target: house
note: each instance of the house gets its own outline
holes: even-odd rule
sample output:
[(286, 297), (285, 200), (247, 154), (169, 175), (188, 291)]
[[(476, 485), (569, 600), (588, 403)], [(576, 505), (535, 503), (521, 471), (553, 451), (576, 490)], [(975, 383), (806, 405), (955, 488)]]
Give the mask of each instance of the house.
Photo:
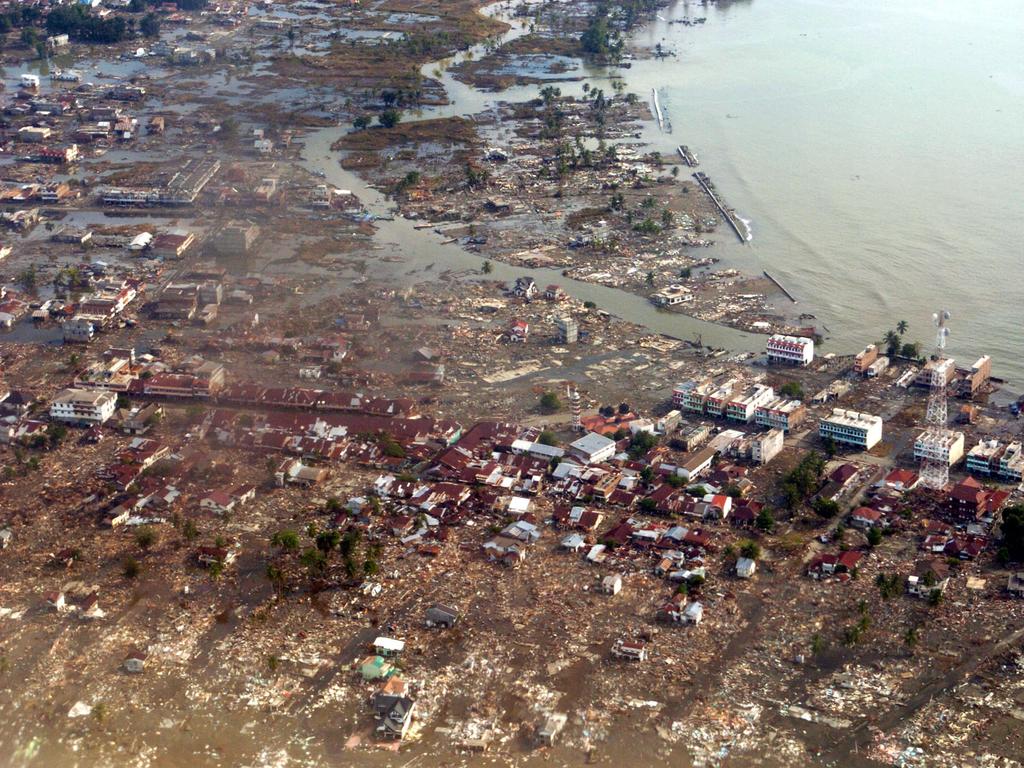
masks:
[(682, 615), (682, 619), (683, 623), (695, 625), (695, 626), (700, 624), (703, 618), (703, 607), (700, 602), (694, 601), (687, 606)]
[(885, 525), (885, 516), (877, 510), (866, 507), (860, 507), (852, 512), (850, 518), (851, 525), (863, 529), (868, 529)]
[(426, 610), (425, 617), (425, 626), (432, 628), (437, 627), (449, 629), (453, 627), (456, 623), (459, 615), (457, 610), (448, 606), (441, 604), (436, 604)]
[(553, 746), (558, 735), (564, 728), (568, 720), (567, 714), (558, 712), (554, 712), (547, 715), (543, 724), (537, 729), (537, 737), (539, 742), (545, 746)]
[(373, 699), (373, 705), (378, 721), (376, 733), (379, 737), (397, 740), (404, 738), (411, 724), (416, 702), (407, 695), (397, 695), (386, 692), (390, 679), (382, 691)]
[(378, 636), (373, 643), (373, 647), (377, 655), (387, 658), (394, 657), (400, 655), (404, 649), (405, 645), (404, 641), (382, 636)]
[(393, 675), (397, 670), (394, 666), (384, 658), (378, 655), (365, 657), (359, 664), (359, 671), (364, 681), (381, 680), (385, 680)]
[(756, 571), (757, 566), (756, 561), (751, 558), (741, 557), (736, 561), (735, 569), (737, 577), (743, 579), (748, 579), (752, 577)]
[(64, 610), (66, 607), (66, 599), (63, 591), (48, 592), (44, 597), (49, 607), (59, 612)]
[(92, 592), (84, 598), (79, 605), (79, 616), (83, 619), (88, 619), (101, 618), (106, 614), (98, 606), (98, 592)]
[(1018, 597), (1024, 596), (1024, 572), (1014, 572), (1009, 575), (1007, 585), (1007, 591), (1012, 595)]
[(145, 664), (148, 654), (143, 651), (137, 650), (133, 650), (128, 653), (123, 662), (123, 666), (126, 672), (137, 674), (142, 673), (145, 668)]
[(622, 587), (622, 577), (618, 574), (614, 574), (605, 577), (602, 581), (601, 586), (601, 590), (604, 594), (615, 595), (621, 591)]
[(829, 553), (819, 555), (812, 560), (807, 568), (807, 575), (818, 580), (834, 575), (849, 574), (853, 573), (864, 554), (850, 549), (837, 555)]
[(563, 550), (579, 553), (587, 544), (585, 538), (579, 533), (571, 533), (561, 541), (560, 546)]
[(677, 468), (676, 472), (684, 481), (689, 482), (695, 480), (704, 474), (711, 468), (717, 453), (716, 449), (712, 447), (708, 447), (701, 450), (692, 456), (685, 462)]
[(523, 298), (529, 301), (536, 297), (539, 291), (539, 288), (533, 278), (528, 276), (524, 276), (516, 279), (515, 283), (512, 290), (513, 295), (517, 297)]
[(646, 642), (642, 640), (630, 640), (618, 639), (612, 647), (611, 654), (615, 658), (641, 662), (645, 661), (647, 657)]
[(906, 590), (909, 595), (921, 598), (928, 598), (937, 593), (941, 595), (945, 590), (950, 581), (948, 564), (944, 560), (937, 558), (919, 561), (915, 566), (914, 573), (907, 577)]

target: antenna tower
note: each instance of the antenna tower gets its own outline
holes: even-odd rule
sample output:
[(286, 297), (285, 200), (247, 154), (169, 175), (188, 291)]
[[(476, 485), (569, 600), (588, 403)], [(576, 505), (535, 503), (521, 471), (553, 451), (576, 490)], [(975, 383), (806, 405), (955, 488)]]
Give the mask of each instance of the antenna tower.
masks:
[(951, 316), (947, 309), (933, 314), (933, 320), (936, 330), (935, 363), (931, 371), (930, 388), (926, 414), (926, 429), (922, 439), (930, 449), (923, 456), (921, 466), (921, 484), (933, 490), (940, 490), (947, 485), (949, 478), (949, 463), (943, 456), (942, 448), (951, 442), (953, 433), (948, 427), (946, 392), (947, 387), (946, 366), (942, 365), (945, 360), (945, 352), (946, 340), (949, 334), (947, 323)]

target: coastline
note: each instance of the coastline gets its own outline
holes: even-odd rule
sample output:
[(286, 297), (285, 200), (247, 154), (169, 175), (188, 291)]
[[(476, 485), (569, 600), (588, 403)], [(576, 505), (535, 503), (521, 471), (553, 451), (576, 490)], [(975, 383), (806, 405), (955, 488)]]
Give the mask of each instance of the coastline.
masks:
[[(642, 249), (672, 251), (670, 258), (650, 259), (615, 274), (613, 259), (577, 258), (579, 252), (562, 249), (561, 258), (534, 258), (533, 247), (462, 247), (488, 261), (519, 267), (527, 274), (543, 264), (561, 271), (562, 276), (631, 293), (648, 300), (656, 291), (681, 282), (678, 274), (687, 274), (685, 281), (692, 302), (677, 315), (748, 333), (797, 332), (798, 326), (782, 310), (785, 298), (781, 290), (758, 274), (717, 266), (717, 259), (699, 246), (710, 245), (700, 221), (682, 249), (664, 247), (658, 234), (634, 250), (634, 256)], [(509, 28), (497, 40), (482, 44), (445, 59), (423, 65), (421, 72), (432, 77), (432, 89), (447, 94), (448, 104), (427, 107), (397, 130), (409, 131), (427, 121), (457, 118), (479, 121), (481, 112), (497, 110), (510, 117), (505, 126), (512, 124), (518, 132), (523, 118), (517, 111), (536, 97), (539, 87), (533, 82), (495, 91), (477, 86), (461, 67), (470, 61), (481, 67), (488, 55), (504, 55), (504, 46), (531, 36), (513, 10), (495, 2), (480, 9)], [(640, 159), (656, 158), (655, 172), (660, 175), (651, 186), (658, 192), (675, 183), (683, 192), (669, 190), (666, 209), (686, 205), (715, 220), (714, 238), (733, 237), (728, 225), (698, 184), (690, 180), (687, 166), (681, 157), (657, 153), (647, 138), (655, 119), (638, 94), (633, 115), (636, 127), (618, 137)], [(574, 68), (544, 82), (568, 93), (561, 97), (569, 107), (578, 107), (589, 89), (608, 88), (609, 93), (629, 93), (629, 66), (617, 67), (591, 64), (577, 57)], [(375, 162), (355, 157), (361, 135), (342, 132), (333, 148), (346, 150), (341, 164), (357, 174), (364, 184), (386, 190), (395, 182), (385, 174), (374, 175), (368, 167)], [(400, 215), (417, 221), (432, 222), (429, 213), (410, 199), (392, 195), (393, 207)], [(444, 229), (449, 238), (471, 238), (481, 227), (495, 222), (471, 216), (462, 233), (450, 219)], [(386, 136), (366, 136), (375, 143), (371, 151), (395, 148)], [(640, 48), (631, 33), (627, 58), (653, 54)], [(544, 210), (536, 208), (528, 226), (544, 219)], [(486, 134), (475, 148), (479, 154), (490, 141)], [(565, 36), (552, 38), (555, 46), (564, 49)], [(615, 307), (602, 307), (617, 315)]]

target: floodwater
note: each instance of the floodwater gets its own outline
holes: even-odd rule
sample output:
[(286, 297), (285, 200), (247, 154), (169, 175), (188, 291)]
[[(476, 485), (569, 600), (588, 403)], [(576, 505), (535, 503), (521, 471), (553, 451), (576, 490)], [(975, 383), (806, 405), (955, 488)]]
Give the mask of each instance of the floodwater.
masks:
[[(573, 296), (584, 301), (593, 301), (600, 308), (620, 318), (674, 338), (689, 340), (700, 339), (703, 344), (739, 352), (763, 350), (764, 337), (657, 309), (646, 298), (613, 288), (574, 280), (563, 276), (559, 270), (519, 268), (493, 261), (490, 279), (511, 280), (528, 273), (540, 284), (556, 283)], [(442, 242), (447, 238), (430, 230), (415, 230), (416, 222), (396, 217), (392, 220), (377, 220), (376, 243), (391, 253), (401, 256), (402, 262), (373, 262), (367, 269), (367, 276), (379, 278), (388, 276), (399, 279), (411, 269), (417, 269), (417, 279), (441, 278), (445, 272), (480, 268), (484, 257), (463, 250), (457, 245)], [(480, 45), (444, 61), (425, 65), (421, 71), (427, 77), (440, 77), (451, 103), (445, 106), (424, 109), (418, 116), (408, 115), (405, 119), (446, 117), (475, 114), (489, 109), (498, 101), (515, 101), (535, 98), (538, 88), (534, 85), (511, 88), (498, 94), (486, 93), (453, 79), (449, 69), (470, 57), (480, 58), (486, 51), (486, 46)], [(303, 152), (304, 163), (310, 170), (322, 172), (326, 180), (337, 187), (355, 192), (369, 212), (377, 216), (393, 216), (394, 208), (383, 194), (368, 186), (355, 174), (341, 167), (331, 145), (349, 129), (344, 126), (319, 129), (307, 135)], [(504, 43), (526, 33), (526, 24), (495, 4), (484, 10), (510, 23), (510, 29), (501, 39)], [(563, 92), (581, 91), (581, 84), (563, 84)], [(437, 265), (432, 271), (423, 271), (429, 265)]]
[[(747, 247), (720, 234), (714, 253), (737, 267), (773, 272), (830, 333), (829, 349), (852, 351), (882, 335), (903, 318), (910, 323), (909, 338), (933, 347), (932, 313), (942, 307), (952, 312), (949, 352), (967, 365), (984, 352), (993, 356), (995, 374), (1009, 378), (1017, 389), (1024, 378), (1024, 247), (1019, 235), (1020, 180), (1024, 169), (1024, 51), (1020, 45), (1024, 6), (1014, 0), (981, 0), (970, 4), (948, 0), (724, 0), (717, 5), (677, 2), (637, 36), (636, 43), (677, 51), (677, 59), (636, 62), (626, 75), (632, 91), (647, 95), (656, 87), (674, 133), (652, 137), (664, 153), (689, 144), (728, 202), (753, 223), (753, 241)], [(706, 16), (706, 23), (692, 28), (668, 21)]]

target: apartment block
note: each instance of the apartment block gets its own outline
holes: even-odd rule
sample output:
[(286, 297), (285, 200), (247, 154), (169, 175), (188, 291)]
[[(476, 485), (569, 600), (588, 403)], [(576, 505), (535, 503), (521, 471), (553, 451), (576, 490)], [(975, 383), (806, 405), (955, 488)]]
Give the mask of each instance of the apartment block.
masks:
[(853, 367), (854, 372), (858, 374), (865, 375), (868, 369), (878, 358), (878, 347), (874, 344), (869, 344), (866, 348), (855, 356)]
[(758, 425), (782, 430), (787, 433), (798, 426), (804, 420), (806, 413), (806, 408), (800, 400), (778, 398), (755, 408), (754, 420)]
[(832, 410), (832, 415), (823, 419), (819, 423), (819, 436), (824, 440), (831, 438), (837, 443), (848, 445), (864, 450), (868, 450), (881, 441), (883, 430), (883, 421), (881, 417), (874, 415), (836, 408)]
[(103, 424), (113, 415), (116, 407), (117, 396), (114, 392), (77, 389), (66, 389), (57, 395), (51, 403), (50, 412), (50, 417), (55, 420), (84, 425)]
[(914, 443), (914, 456), (916, 460), (926, 459), (943, 462), (950, 466), (957, 464), (963, 458), (964, 452), (965, 435), (961, 432), (943, 432), (937, 433), (926, 431), (920, 434)]
[(769, 337), (766, 346), (767, 359), (770, 364), (782, 364), (806, 366), (812, 362), (814, 357), (814, 340), (807, 337), (798, 337), (776, 334)]

